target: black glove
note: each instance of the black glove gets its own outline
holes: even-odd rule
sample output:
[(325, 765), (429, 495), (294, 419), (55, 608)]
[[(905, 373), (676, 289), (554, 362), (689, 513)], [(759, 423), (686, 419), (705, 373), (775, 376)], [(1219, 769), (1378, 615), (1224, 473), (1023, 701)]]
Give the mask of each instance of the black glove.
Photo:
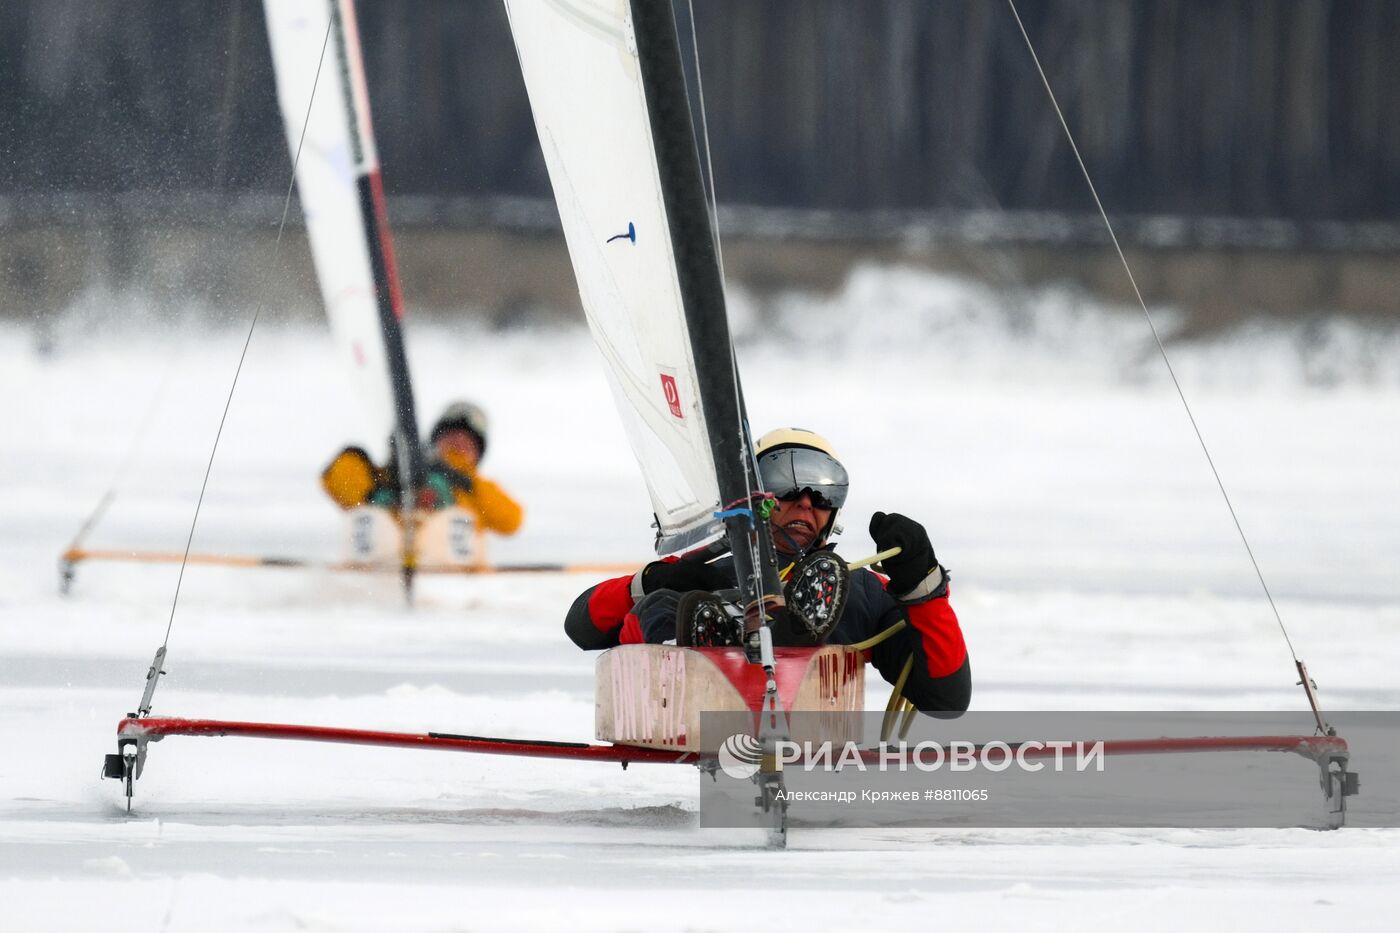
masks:
[(881, 562), (890, 579), (889, 591), (896, 596), (907, 596), (935, 572), (942, 574), (925, 528), (910, 518), (897, 513), (875, 512), (871, 519), (868, 531), (876, 545), (877, 551), (883, 551), (898, 546), (902, 552)]
[(658, 561), (646, 565), (640, 573), (642, 593), (649, 594), (663, 588), (683, 593), (693, 590), (715, 591), (734, 587), (733, 577), (714, 565), (695, 559), (682, 559), (675, 561)]

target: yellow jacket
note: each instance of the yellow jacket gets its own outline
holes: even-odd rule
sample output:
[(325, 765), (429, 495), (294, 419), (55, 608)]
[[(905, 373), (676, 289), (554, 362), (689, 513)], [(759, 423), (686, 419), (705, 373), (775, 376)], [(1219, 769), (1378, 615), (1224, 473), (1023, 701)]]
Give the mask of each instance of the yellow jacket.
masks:
[[(346, 510), (367, 504), (385, 504), (397, 501), (395, 477), (385, 468), (375, 467), (365, 451), (357, 447), (349, 447), (342, 451), (322, 473), (321, 482), (328, 495), (341, 507)], [(470, 488), (466, 489), (457, 483), (450, 483), (454, 504), (472, 512), (476, 517), (479, 527), (504, 535), (514, 534), (523, 522), (523, 507), (495, 482), (480, 475), (460, 456), (451, 452), (437, 459), (440, 463), (470, 480)]]
[(456, 504), (475, 513), (479, 526), (503, 535), (513, 535), (519, 528), (523, 520), (523, 507), (495, 482), (482, 476), (461, 457), (450, 451), (438, 458), (447, 466), (471, 479), (471, 487), (469, 491), (454, 485), (453, 492)]

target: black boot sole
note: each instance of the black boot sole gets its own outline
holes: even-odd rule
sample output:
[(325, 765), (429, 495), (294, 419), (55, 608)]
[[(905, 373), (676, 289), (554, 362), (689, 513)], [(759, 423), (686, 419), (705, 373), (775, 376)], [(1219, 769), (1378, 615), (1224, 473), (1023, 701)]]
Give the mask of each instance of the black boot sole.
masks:
[(797, 562), (789, 574), (784, 589), (786, 605), (798, 638), (805, 646), (822, 645), (841, 619), (850, 589), (850, 574), (845, 562), (833, 552), (819, 551), (808, 555)]

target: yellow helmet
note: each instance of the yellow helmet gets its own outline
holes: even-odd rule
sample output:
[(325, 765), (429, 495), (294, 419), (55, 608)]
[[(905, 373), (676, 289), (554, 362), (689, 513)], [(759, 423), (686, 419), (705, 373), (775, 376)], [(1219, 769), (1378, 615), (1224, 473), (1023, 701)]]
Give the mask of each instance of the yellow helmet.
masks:
[(835, 511), (845, 504), (849, 482), (847, 473), (831, 445), (824, 437), (806, 429), (787, 427), (770, 431), (759, 438), (754, 447), (760, 481), (764, 489), (781, 499), (809, 490), (814, 505)]
[(769, 450), (782, 447), (806, 447), (822, 451), (835, 460), (839, 460), (831, 444), (822, 436), (808, 429), (793, 427), (775, 428), (761, 436), (756, 442), (755, 451), (756, 456), (760, 456)]

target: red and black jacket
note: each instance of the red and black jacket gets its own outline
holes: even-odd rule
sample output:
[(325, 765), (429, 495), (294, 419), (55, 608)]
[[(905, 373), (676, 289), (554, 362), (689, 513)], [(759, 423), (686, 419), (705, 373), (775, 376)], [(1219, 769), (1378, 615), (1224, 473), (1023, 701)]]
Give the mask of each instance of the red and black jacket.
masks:
[[(964, 712), (970, 703), (971, 679), (968, 654), (958, 619), (949, 601), (946, 571), (940, 585), (925, 597), (907, 604), (888, 592), (886, 577), (864, 568), (852, 574), (850, 591), (842, 617), (826, 641), (832, 644), (853, 644), (870, 638), (903, 619), (909, 623), (905, 629), (866, 652), (867, 657), (886, 681), (894, 684), (911, 653), (915, 659), (903, 693), (921, 712)], [(565, 619), (565, 631), (580, 648), (592, 650), (648, 641), (647, 632), (669, 638), (675, 626), (659, 626), (633, 611), (641, 595), (635, 584), (635, 574), (602, 581), (579, 595)], [(716, 564), (728, 570), (732, 565), (727, 557)]]

